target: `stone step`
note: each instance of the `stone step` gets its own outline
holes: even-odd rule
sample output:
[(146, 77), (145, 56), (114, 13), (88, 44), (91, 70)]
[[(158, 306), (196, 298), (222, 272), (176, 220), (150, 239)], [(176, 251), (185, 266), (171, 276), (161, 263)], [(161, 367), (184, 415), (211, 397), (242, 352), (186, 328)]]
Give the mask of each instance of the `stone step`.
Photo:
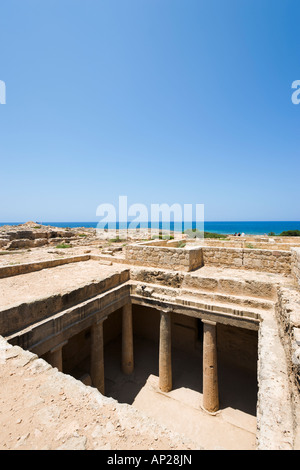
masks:
[(176, 303), (184, 305), (193, 306), (199, 309), (216, 312), (225, 313), (236, 316), (247, 317), (256, 319), (260, 319), (262, 315), (263, 310), (262, 309), (234, 304), (229, 302), (225, 303), (216, 302), (212, 299), (208, 299), (204, 302), (196, 297), (192, 298), (191, 296), (181, 296), (176, 299)]
[(275, 304), (274, 301), (265, 299), (259, 299), (248, 296), (233, 295), (203, 291), (192, 289), (189, 290), (185, 289), (181, 289), (181, 297), (191, 298), (203, 301), (214, 302), (219, 303), (223, 303), (245, 307), (265, 310), (269, 310), (273, 309)]
[(200, 291), (207, 291), (211, 293), (215, 293), (238, 296), (242, 296), (270, 300), (275, 300), (277, 297), (277, 287), (279, 283), (275, 276), (268, 276), (270, 281), (258, 277), (258, 276), (253, 277), (251, 274), (243, 272), (239, 275), (238, 269), (236, 273), (221, 274), (217, 272), (215, 276), (194, 275), (189, 273), (185, 275), (181, 287), (189, 289), (196, 289)]
[(239, 269), (222, 269), (218, 268), (204, 267), (194, 272), (185, 273), (177, 271), (140, 267), (131, 268), (131, 279), (141, 283), (154, 284), (162, 286), (194, 290), (216, 294), (227, 295), (277, 301), (277, 290), (280, 285), (291, 282), (289, 277), (284, 278), (283, 276), (269, 273), (255, 273)]
[(142, 284), (135, 281), (131, 281), (132, 289), (132, 293), (140, 296), (149, 297), (163, 301), (167, 300), (174, 303), (179, 303), (183, 305), (195, 306), (197, 308), (201, 308), (205, 310), (210, 310), (229, 313), (240, 316), (246, 315), (252, 318), (260, 318), (262, 312), (273, 310), (275, 303), (271, 301), (256, 299), (258, 298), (245, 297), (222, 294), (217, 294), (204, 292), (200, 292), (196, 290), (178, 289), (170, 288), (163, 286), (158, 286), (154, 284)]
[(254, 297), (228, 294), (224, 294), (216, 292), (203, 291), (196, 289), (177, 288), (177, 289), (165, 286), (159, 286), (155, 284), (147, 284), (131, 281), (133, 288), (138, 289), (143, 295), (148, 296), (165, 295), (169, 297), (177, 297), (212, 303), (223, 303), (230, 304), (234, 306), (241, 306), (244, 308), (253, 308), (261, 310), (270, 310), (274, 308), (275, 302), (271, 300), (261, 299)]

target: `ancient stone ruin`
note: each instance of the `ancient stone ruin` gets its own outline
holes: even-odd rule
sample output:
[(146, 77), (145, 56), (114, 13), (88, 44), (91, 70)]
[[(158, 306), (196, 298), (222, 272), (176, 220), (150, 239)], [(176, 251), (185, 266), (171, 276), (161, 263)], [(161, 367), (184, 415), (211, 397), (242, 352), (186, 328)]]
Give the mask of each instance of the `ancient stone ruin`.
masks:
[(1, 408), (0, 419), (1, 449), (258, 449), (294, 450), (300, 448), (299, 417), (300, 333), (300, 243), (296, 237), (229, 237), (225, 240), (193, 239), (152, 240), (147, 231), (128, 238), (109, 239), (109, 233), (101, 240), (94, 229), (60, 229), (31, 223), (26, 226), (0, 228), (0, 287), (1, 297), (0, 314)]

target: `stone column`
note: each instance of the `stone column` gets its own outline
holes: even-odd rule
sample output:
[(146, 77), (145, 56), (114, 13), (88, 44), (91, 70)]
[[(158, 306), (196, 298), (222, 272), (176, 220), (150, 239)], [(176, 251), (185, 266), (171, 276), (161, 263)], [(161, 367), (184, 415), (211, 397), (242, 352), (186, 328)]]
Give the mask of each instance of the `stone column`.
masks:
[(216, 332), (216, 323), (208, 320), (202, 320), (204, 325), (203, 332), (203, 408), (209, 412), (216, 412), (219, 408), (218, 378), (217, 373), (217, 355)]
[(132, 314), (132, 305), (130, 301), (123, 307), (122, 312), (122, 370), (124, 374), (129, 374), (133, 373), (134, 367), (133, 342), (133, 337)]
[(103, 330), (103, 324), (104, 318), (94, 323), (91, 328), (91, 375), (92, 385), (100, 391), (104, 395), (105, 391), (104, 366), (104, 353)]
[(159, 355), (159, 387), (162, 391), (167, 392), (171, 391), (172, 387), (172, 375), (171, 352), (171, 311), (160, 311), (160, 332)]
[(64, 341), (53, 348), (48, 352), (46, 356), (46, 360), (50, 363), (52, 367), (56, 368), (60, 371), (64, 370), (63, 369), (62, 350), (63, 346), (68, 343), (66, 342), (68, 341)]

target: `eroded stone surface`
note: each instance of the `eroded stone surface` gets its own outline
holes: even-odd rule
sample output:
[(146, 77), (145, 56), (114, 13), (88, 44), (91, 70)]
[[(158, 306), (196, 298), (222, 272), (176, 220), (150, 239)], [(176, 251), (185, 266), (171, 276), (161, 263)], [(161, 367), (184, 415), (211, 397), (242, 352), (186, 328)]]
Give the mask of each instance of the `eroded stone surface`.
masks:
[(114, 400), (103, 396), (94, 388), (86, 386), (72, 377), (59, 372), (44, 361), (31, 353), (24, 351), (20, 348), (10, 346), (4, 339), (0, 337), (0, 359), (1, 363), (0, 374), (0, 446), (1, 450), (10, 449), (78, 449), (159, 449), (193, 449), (198, 448), (196, 444), (180, 435), (170, 431), (128, 405), (120, 404)]
[[(108, 253), (102, 257), (98, 238), (92, 233), (80, 237), (80, 229), (73, 233), (66, 231), (59, 236), (58, 231), (28, 226), (14, 230), (6, 228), (0, 230), (0, 247), (13, 249), (13, 243), (32, 242), (31, 251), (18, 250), (6, 252), (0, 259), (2, 266), (11, 266), (15, 263), (35, 263), (88, 254), (89, 259), (37, 270), (33, 265), (26, 273), (0, 279), (1, 312), (12, 307), (12, 313), (28, 319), (28, 312), (34, 311), (40, 321), (53, 315), (52, 306), (61, 304), (53, 299), (63, 298), (68, 300), (61, 308), (87, 302), (100, 292), (108, 292), (110, 302), (116, 301), (118, 294), (113, 276), (120, 276), (118, 282), (126, 283), (136, 302), (172, 312), (176, 306), (178, 315), (183, 307), (208, 312), (219, 320), (226, 315), (235, 326), (248, 319), (250, 323), (243, 325), (251, 330), (252, 324), (259, 329), (257, 427), (257, 449), (300, 449), (299, 424), (300, 303), (299, 282), (299, 248), (292, 246), (293, 240), (272, 241), (254, 239), (258, 249), (245, 248), (245, 241), (231, 239), (218, 246), (216, 241), (207, 242), (203, 247), (203, 258), (192, 266), (187, 249), (160, 250), (158, 243), (151, 256), (145, 247), (139, 249), (128, 247), (123, 250), (121, 242), (109, 249), (109, 244), (104, 247)], [(32, 353), (17, 346), (12, 347), (1, 337), (0, 346), (0, 426), (0, 440), (3, 449), (194, 449), (200, 447), (196, 439), (191, 441), (185, 436), (172, 432), (132, 407), (103, 396), (94, 388), (58, 371)], [(57, 239), (68, 240), (74, 244), (67, 252), (48, 245)], [(190, 332), (195, 331), (188, 322), (183, 326)], [(48, 305), (50, 312), (41, 308), (41, 301)], [(177, 330), (172, 333), (180, 346)], [(90, 383), (91, 377), (86, 373), (85, 383)], [(38, 247), (46, 240), (47, 246)], [(192, 267), (194, 271), (188, 272), (187, 266)], [(136, 259), (140, 252), (144, 258)], [(230, 248), (226, 248), (226, 243), (231, 243)], [(84, 318), (82, 309), (80, 319)]]

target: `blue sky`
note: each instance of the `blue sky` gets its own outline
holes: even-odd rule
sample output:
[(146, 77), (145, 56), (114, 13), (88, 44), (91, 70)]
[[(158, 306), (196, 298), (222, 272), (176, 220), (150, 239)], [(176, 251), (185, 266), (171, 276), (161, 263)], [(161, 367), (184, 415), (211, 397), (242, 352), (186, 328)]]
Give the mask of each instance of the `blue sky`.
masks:
[(1, 208), (0, 221), (94, 221), (98, 204), (107, 203), (117, 204), (120, 195), (126, 195), (129, 203), (205, 204), (205, 220), (300, 220), (299, 200), (300, 106), (291, 103), (292, 81), (300, 79), (300, 37), (299, 30), (300, 2), (296, 0), (11, 0), (1, 4), (0, 27), (1, 58), (0, 77), (6, 84), (6, 105), (0, 105)]

